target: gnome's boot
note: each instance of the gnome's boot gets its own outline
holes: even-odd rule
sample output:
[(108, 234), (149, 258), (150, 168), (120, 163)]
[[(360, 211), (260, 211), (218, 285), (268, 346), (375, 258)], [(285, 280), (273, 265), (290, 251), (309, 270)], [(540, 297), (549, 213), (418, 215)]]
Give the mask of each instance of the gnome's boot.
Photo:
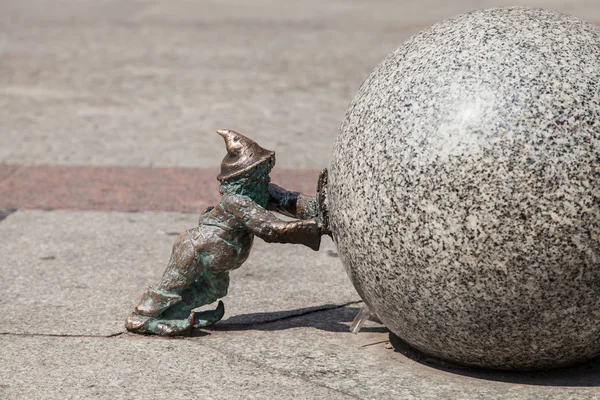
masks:
[(224, 306), (221, 300), (215, 310), (192, 313), (193, 309), (209, 304), (226, 295), (229, 282), (229, 274), (227, 272), (218, 274), (206, 274), (205, 279), (192, 282), (188, 287), (179, 293), (174, 293), (165, 281), (157, 288), (150, 287), (144, 293), (139, 303), (131, 314), (127, 318), (125, 322), (126, 329), (134, 333), (155, 334), (166, 336), (182, 335), (189, 331), (193, 326), (204, 327), (211, 325), (221, 320), (224, 315)]
[[(175, 293), (170, 293), (150, 287), (144, 293), (139, 303), (134, 310), (127, 318), (125, 322), (125, 328), (129, 331), (137, 333), (171, 336), (180, 335), (186, 333), (194, 325), (194, 316), (190, 308), (186, 316), (181, 307), (176, 307), (182, 303), (182, 297)], [(175, 313), (167, 311), (179, 311)]]
[(163, 336), (173, 336), (185, 334), (191, 329), (194, 323), (194, 315), (192, 312), (187, 319), (173, 319), (169, 320), (158, 317), (143, 316), (134, 312), (127, 317), (125, 324), (126, 329), (134, 333), (151, 334), (155, 334)]
[(135, 333), (154, 334), (165, 336), (173, 336), (185, 334), (194, 326), (200, 328), (209, 326), (221, 320), (224, 315), (224, 304), (220, 300), (216, 309), (196, 313), (190, 312), (189, 317), (182, 319), (167, 319), (165, 315), (156, 317), (142, 315), (134, 311), (127, 318), (125, 324), (126, 329)]

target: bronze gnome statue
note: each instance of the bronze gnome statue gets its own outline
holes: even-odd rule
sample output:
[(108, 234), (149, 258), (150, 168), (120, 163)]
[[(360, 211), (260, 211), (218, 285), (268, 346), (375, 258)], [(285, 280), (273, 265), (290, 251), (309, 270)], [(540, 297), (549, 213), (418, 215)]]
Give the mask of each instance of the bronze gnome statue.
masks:
[[(207, 208), (200, 216), (198, 226), (182, 233), (176, 238), (168, 265), (159, 284), (148, 288), (143, 294), (139, 303), (126, 319), (125, 326), (130, 332), (171, 336), (184, 334), (194, 326), (205, 327), (218, 321), (224, 316), (224, 306), (220, 300), (215, 310), (193, 313), (193, 309), (212, 303), (226, 295), (229, 283), (229, 271), (239, 268), (248, 259), (255, 235), (268, 242), (304, 244), (314, 250), (319, 250), (321, 235), (327, 233), (319, 211), (319, 201), (315, 197), (288, 191), (270, 182), (269, 174), (275, 163), (275, 153), (261, 147), (249, 138), (230, 130), (220, 130), (216, 132), (225, 139), (227, 153), (221, 165), (221, 172), (217, 179), (221, 182), (220, 191), (222, 198), (216, 206)], [(271, 210), (298, 219), (293, 221), (281, 221), (267, 210)], [(325, 178), (323, 173), (320, 182)]]

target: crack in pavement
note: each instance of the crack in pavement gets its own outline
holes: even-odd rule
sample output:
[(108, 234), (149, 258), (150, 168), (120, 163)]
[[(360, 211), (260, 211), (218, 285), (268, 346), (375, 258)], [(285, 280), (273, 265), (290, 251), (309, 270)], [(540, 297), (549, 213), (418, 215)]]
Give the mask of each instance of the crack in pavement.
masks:
[(75, 334), (59, 334), (37, 333), (24, 333), (4, 332), (0, 332), (0, 336), (14, 336), (37, 337), (52, 337), (75, 338), (110, 338), (114, 337), (119, 336), (126, 332), (119, 332), (107, 335)]
[[(319, 308), (314, 308), (309, 310), (264, 321), (233, 324), (221, 324), (220, 326), (210, 327), (212, 331), (226, 331), (230, 328), (241, 327), (247, 327), (258, 326), (305, 316), (322, 312), (330, 311), (361, 303), (362, 303), (362, 299), (357, 301), (353, 301), (334, 306)], [(14, 336), (37, 337), (52, 337), (75, 338), (111, 338), (120, 336), (126, 334), (126, 331), (122, 331), (106, 335), (78, 334), (61, 334), (39, 333), (26, 333), (0, 332), (0, 336)]]

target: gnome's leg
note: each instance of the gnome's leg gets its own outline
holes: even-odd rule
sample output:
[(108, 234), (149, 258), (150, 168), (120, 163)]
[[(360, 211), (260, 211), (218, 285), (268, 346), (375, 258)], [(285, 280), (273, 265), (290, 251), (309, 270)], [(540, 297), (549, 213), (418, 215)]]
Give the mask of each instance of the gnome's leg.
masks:
[[(216, 274), (211, 273), (203, 261), (207, 258), (197, 254), (192, 238), (196, 228), (182, 233), (175, 242), (169, 263), (158, 286), (150, 288), (144, 293), (140, 302), (126, 320), (125, 326), (130, 331), (138, 333), (155, 334), (170, 336), (184, 334), (196, 323), (192, 310), (203, 305), (212, 303), (217, 299), (226, 295), (229, 282), (229, 276), (227, 272)], [(201, 327), (219, 321), (225, 312), (221, 303), (217, 310), (201, 313), (202, 318), (198, 322)]]
[[(214, 274), (206, 270), (201, 280), (197, 281), (192, 285), (189, 296), (192, 303), (195, 304), (195, 308), (203, 305), (212, 303), (217, 300), (226, 296), (229, 284), (229, 272), (223, 272)], [(195, 313), (194, 324), (199, 327), (203, 327), (211, 325), (222, 319), (224, 315), (224, 305), (220, 300), (216, 310), (203, 311)]]
[(156, 287), (150, 287), (144, 293), (139, 303), (125, 321), (125, 326), (127, 330), (138, 333), (166, 335), (176, 335), (183, 334), (192, 327), (194, 321), (190, 306), (185, 299), (183, 295), (193, 282), (197, 280), (203, 268), (198, 259), (196, 259), (193, 243), (191, 239), (193, 229), (184, 232), (178, 236), (174, 244), (168, 266), (163, 274), (161, 281)]

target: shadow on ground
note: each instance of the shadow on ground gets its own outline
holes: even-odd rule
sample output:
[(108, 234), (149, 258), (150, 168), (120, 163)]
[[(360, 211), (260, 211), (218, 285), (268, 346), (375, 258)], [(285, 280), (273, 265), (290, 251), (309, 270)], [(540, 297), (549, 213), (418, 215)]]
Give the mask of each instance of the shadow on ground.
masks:
[(548, 370), (520, 372), (508, 371), (497, 371), (466, 367), (441, 360), (428, 355), (415, 349), (392, 333), (390, 333), (390, 342), (396, 351), (417, 362), (430, 367), (447, 372), (479, 379), (505, 382), (530, 385), (576, 387), (595, 387), (600, 386), (600, 357), (588, 362), (569, 367)]
[[(234, 316), (210, 328), (210, 330), (217, 331), (236, 331), (257, 330), (272, 331), (303, 327), (309, 327), (331, 332), (349, 332), (349, 325), (359, 311), (359, 307), (347, 307), (330, 304), (321, 306), (297, 309), (284, 312), (260, 313), (253, 313)], [(382, 326), (372, 327), (362, 327), (361, 332), (388, 332), (388, 329)]]
[(0, 209), (0, 222), (10, 215), (12, 213), (16, 211), (16, 209)]

